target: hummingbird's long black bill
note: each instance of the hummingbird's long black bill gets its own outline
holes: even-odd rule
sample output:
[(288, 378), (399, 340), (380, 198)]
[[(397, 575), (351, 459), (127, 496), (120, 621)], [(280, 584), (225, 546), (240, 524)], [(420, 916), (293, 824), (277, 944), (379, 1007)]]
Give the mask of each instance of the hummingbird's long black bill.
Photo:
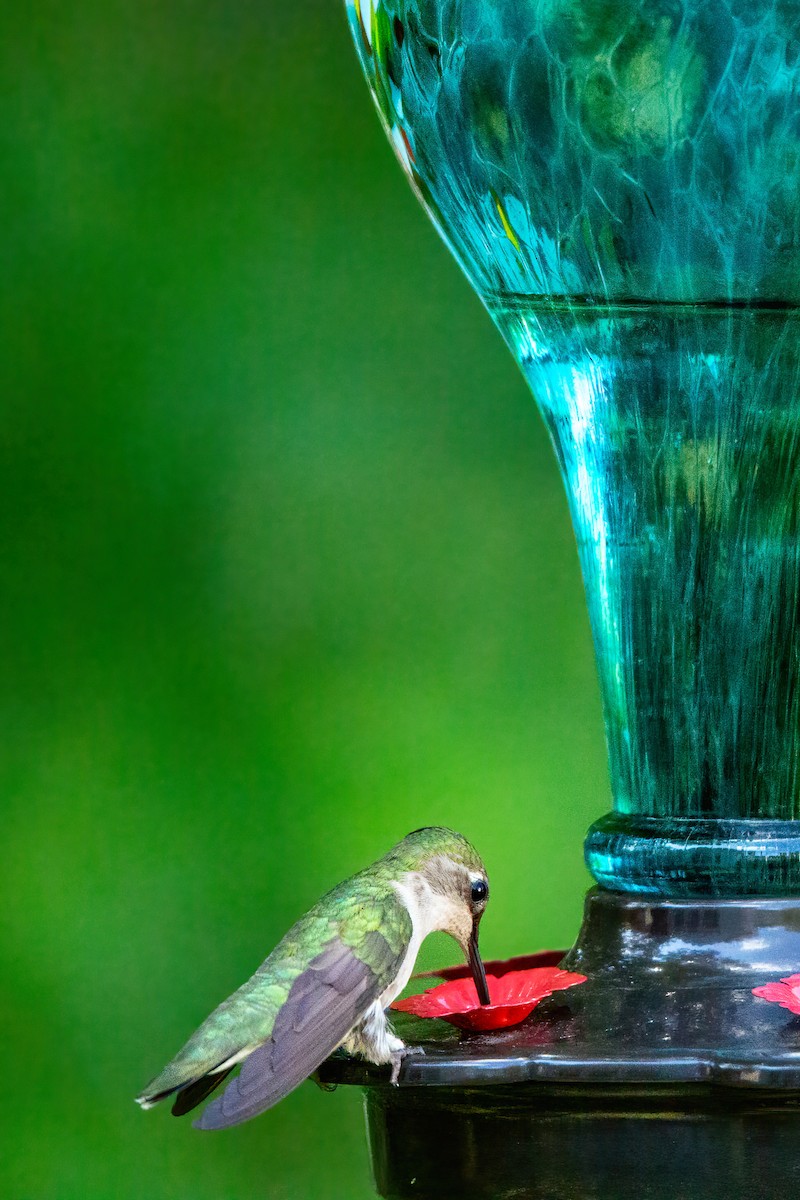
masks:
[(491, 1003), (485, 971), (479, 952), (478, 937), (478, 923), (475, 922), (470, 936), (468, 952), (469, 964), (479, 1000), (481, 1005), (487, 1005)]

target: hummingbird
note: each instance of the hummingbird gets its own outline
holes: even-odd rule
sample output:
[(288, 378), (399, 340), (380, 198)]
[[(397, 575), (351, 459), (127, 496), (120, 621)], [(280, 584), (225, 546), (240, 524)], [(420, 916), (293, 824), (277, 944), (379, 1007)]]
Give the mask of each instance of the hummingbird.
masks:
[(450, 934), (466, 953), (481, 1004), (491, 1003), (478, 945), (478, 929), (489, 895), (488, 877), (481, 858), (464, 836), (444, 827), (427, 827), (410, 833), (377, 861), (330, 891), (291, 928), (251, 978), (214, 1010), (173, 1059), (136, 1100), (146, 1110), (168, 1097), (174, 1097), (172, 1111), (177, 1117), (191, 1111), (210, 1095), (241, 1062), (241, 1071), (193, 1124), (203, 1130), (222, 1129), (244, 1122), (275, 1105), (302, 1082), (338, 1047), (372, 1063), (391, 1065), (391, 1082), (397, 1083), (402, 1059), (411, 1051), (390, 1029), (385, 1010), (408, 983), (423, 939), (436, 930)]

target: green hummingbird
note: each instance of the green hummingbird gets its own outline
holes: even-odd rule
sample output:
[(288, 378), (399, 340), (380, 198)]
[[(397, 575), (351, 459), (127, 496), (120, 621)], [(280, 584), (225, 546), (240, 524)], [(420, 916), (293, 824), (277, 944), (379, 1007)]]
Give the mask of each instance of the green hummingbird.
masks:
[(485, 973), (478, 949), (478, 927), (489, 896), (488, 880), (482, 860), (465, 837), (444, 827), (430, 827), (411, 832), (382, 858), (330, 891), (293, 926), (253, 976), (207, 1018), (176, 1056), (136, 1099), (144, 1109), (174, 1095), (172, 1113), (179, 1116), (192, 1110), (221, 1084), (239, 1062), (242, 1070), (194, 1124), (202, 1130), (222, 1129), (245, 1121), (273, 1106), (303, 1081), (339, 1046), (376, 1064), (392, 1064), (391, 1082), (396, 1083), (403, 1058), (410, 1051), (390, 1028), (384, 1011), (408, 983), (422, 942), (434, 930), (449, 933), (466, 952), (481, 1004), (490, 1003)]

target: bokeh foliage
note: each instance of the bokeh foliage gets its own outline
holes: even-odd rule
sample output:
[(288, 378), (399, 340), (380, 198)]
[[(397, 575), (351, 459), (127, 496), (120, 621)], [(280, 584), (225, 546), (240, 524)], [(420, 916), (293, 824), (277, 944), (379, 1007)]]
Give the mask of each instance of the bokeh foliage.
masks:
[[(609, 806), (597, 689), (572, 535), (552, 450), (510, 355), (411, 196), (380, 132), (336, 0), (188, 0), (33, 2), (0, 11), (2, 272), (2, 648), (4, 896), (0, 935), (5, 1043), (0, 1194), (21, 1200), (297, 1197), (348, 1200), (371, 1194), (358, 1095), (303, 1087), (271, 1114), (228, 1134), (203, 1136), (164, 1113), (140, 1114), (131, 1098), (210, 1009), (251, 971), (296, 916), (323, 891), (419, 824), (449, 823), (472, 837), (488, 861), (495, 891), (483, 932), (488, 956), (566, 943), (576, 931), (585, 883), (580, 847), (586, 825)], [(444, 939), (424, 952), (425, 966), (458, 956)]]

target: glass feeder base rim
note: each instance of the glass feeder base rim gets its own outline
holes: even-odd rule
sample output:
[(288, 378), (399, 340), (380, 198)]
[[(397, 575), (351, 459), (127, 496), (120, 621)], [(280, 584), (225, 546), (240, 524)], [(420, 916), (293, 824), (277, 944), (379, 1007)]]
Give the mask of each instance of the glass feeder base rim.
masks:
[(767, 819), (659, 818), (646, 815), (611, 812), (599, 820), (589, 829), (584, 848), (586, 864), (596, 881), (608, 890), (671, 898), (800, 896), (800, 821)]

